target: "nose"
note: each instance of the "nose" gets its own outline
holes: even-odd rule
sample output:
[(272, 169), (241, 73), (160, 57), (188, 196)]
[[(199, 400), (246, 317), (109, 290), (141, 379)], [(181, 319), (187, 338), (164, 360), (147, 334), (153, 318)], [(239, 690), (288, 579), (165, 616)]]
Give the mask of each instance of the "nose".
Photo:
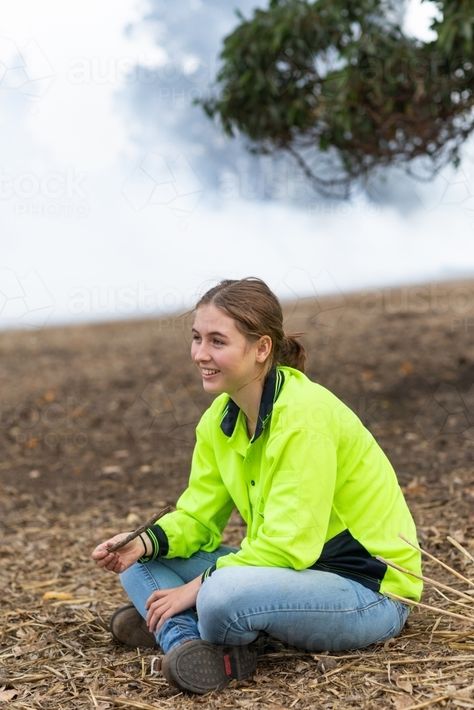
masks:
[(208, 353), (204, 342), (199, 343), (193, 343), (193, 358), (196, 363), (203, 362), (207, 362), (210, 358)]

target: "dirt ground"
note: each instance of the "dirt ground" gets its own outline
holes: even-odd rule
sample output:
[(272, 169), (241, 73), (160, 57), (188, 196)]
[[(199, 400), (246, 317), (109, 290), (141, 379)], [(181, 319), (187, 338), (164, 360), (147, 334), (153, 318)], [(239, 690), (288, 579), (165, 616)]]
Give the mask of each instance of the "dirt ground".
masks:
[[(44, 329), (37, 332), (0, 333), (0, 443), (1, 606), (0, 657), (0, 708), (165, 708), (169, 707), (354, 708), (474, 707), (472, 667), (474, 659), (473, 565), (466, 551), (474, 554), (474, 281), (465, 281), (381, 290), (322, 299), (312, 298), (286, 304), (287, 331), (303, 331), (308, 352), (307, 374), (336, 393), (357, 412), (390, 457), (416, 520), (422, 547), (466, 577), (464, 581), (426, 556), (425, 574), (468, 594), (464, 598), (426, 584), (423, 602), (437, 609), (415, 608), (401, 637), (380, 646), (345, 654), (307, 654), (285, 647), (261, 657), (255, 678), (203, 697), (187, 696), (170, 688), (154, 670), (153, 652), (124, 649), (114, 645), (106, 629), (107, 618), (126, 599), (115, 576), (98, 571), (89, 558), (91, 549), (106, 536), (135, 527), (166, 504), (174, 504), (187, 481), (195, 424), (210, 402), (189, 359), (190, 319), (182, 317)], [(243, 534), (241, 520), (233, 516), (224, 541), (237, 545)]]

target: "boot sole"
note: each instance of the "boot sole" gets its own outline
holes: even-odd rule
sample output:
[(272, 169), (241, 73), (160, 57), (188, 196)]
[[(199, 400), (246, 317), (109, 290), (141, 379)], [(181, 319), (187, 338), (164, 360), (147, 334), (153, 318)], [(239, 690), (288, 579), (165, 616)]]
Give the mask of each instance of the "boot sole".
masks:
[(243, 646), (224, 646), (216, 645), (200, 640), (193, 640), (185, 643), (173, 649), (163, 657), (161, 669), (163, 674), (169, 683), (182, 689), (198, 694), (203, 694), (214, 690), (224, 688), (232, 679), (243, 679), (252, 675), (256, 669), (257, 653), (255, 647)]

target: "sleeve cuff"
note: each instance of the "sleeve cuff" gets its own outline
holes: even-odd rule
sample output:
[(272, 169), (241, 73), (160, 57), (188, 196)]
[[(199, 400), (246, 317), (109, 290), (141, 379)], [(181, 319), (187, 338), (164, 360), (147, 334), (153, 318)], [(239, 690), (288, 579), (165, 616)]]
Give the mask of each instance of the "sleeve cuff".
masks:
[(147, 528), (145, 533), (152, 544), (152, 551), (150, 555), (145, 555), (139, 558), (138, 562), (143, 563), (157, 559), (159, 557), (165, 557), (169, 550), (169, 545), (167, 536), (164, 530), (158, 525), (154, 525), (148, 528)]
[(201, 584), (211, 576), (212, 574), (216, 569), (216, 564), (213, 564), (213, 565), (205, 570), (201, 577)]

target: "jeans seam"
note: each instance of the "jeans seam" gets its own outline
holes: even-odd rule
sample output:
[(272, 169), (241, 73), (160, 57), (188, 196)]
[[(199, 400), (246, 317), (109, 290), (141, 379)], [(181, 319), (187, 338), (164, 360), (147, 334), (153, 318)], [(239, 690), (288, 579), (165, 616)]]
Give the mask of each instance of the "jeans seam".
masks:
[(400, 631), (405, 624), (409, 614), (411, 610), (409, 606), (400, 602), (394, 599), (398, 613), (400, 625)]
[[(345, 614), (363, 612), (368, 610), (374, 606), (385, 602), (388, 599), (384, 597), (373, 602), (363, 607), (359, 607), (348, 609), (335, 610), (333, 609), (301, 609), (297, 608), (283, 609), (265, 609), (252, 612), (242, 613), (229, 622), (223, 634), (219, 636), (222, 638), (221, 643), (225, 643), (229, 632), (232, 631), (239, 633), (241, 630), (237, 628), (237, 624), (243, 619), (254, 617), (271, 613), (285, 612), (286, 613), (290, 612), (299, 613), (303, 612), (312, 613), (340, 613)], [(384, 634), (382, 638), (385, 638), (386, 634)]]
[(151, 582), (151, 586), (156, 590), (160, 590), (161, 589), (157, 582), (155, 578), (151, 573), (146, 564), (146, 563), (141, 565), (144, 572), (148, 582)]

